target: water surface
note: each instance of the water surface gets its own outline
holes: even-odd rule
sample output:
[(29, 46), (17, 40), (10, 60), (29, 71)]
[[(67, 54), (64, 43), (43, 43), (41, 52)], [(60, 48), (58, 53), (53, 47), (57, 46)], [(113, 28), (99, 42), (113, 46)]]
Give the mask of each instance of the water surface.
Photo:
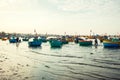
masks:
[(0, 41), (0, 78), (1, 76), (0, 80), (5, 80), (3, 79), (12, 80), (61, 80), (59, 79), (64, 80), (120, 80), (120, 49), (109, 49), (103, 48), (102, 44), (101, 44), (96, 48), (93, 46), (86, 47), (80, 46), (79, 45), (72, 42), (68, 44), (62, 46), (62, 48), (51, 48), (48, 42), (47, 43), (43, 43), (41, 47), (36, 48), (28, 47), (28, 43), (26, 42), (24, 42), (20, 43), (18, 47), (16, 47), (16, 44), (11, 44), (7, 41)]

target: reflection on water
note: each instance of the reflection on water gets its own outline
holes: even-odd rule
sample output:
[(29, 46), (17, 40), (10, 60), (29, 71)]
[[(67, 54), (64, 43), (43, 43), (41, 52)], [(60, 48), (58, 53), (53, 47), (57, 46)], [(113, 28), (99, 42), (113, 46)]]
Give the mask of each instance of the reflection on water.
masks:
[[(71, 43), (64, 45), (60, 48), (51, 48), (49, 44), (50, 43), (43, 43), (41, 47), (36, 47), (38, 48), (32, 47), (28, 47), (28, 46), (27, 42), (23, 42), (18, 45), (17, 49), (15, 44), (9, 44), (8, 42), (4, 42), (0, 41), (1, 45), (0, 46), (0, 70), (0, 80), (8, 79), (13, 80), (61, 80), (102, 80), (120, 80), (120, 49), (109, 49), (103, 48), (102, 44), (100, 44), (97, 48), (94, 46), (92, 46), (87, 47), (81, 46), (77, 45), (79, 44)], [(10, 63), (6, 65), (5, 64), (5, 63)]]

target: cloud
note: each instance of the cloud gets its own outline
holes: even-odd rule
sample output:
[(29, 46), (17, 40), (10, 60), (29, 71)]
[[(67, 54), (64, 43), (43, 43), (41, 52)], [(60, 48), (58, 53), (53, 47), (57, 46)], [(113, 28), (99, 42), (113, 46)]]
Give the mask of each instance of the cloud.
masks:
[(120, 1), (118, 0), (49, 0), (49, 2), (54, 3), (52, 4), (56, 5), (57, 9), (62, 11), (65, 12), (71, 12), (82, 13), (80, 14), (85, 13), (92, 13), (100, 15), (102, 14), (105, 15), (107, 14), (111, 15), (115, 14), (120, 11), (120, 5), (119, 7)]
[(0, 11), (29, 11), (32, 10), (30, 11), (37, 9), (38, 5), (38, 0), (0, 0)]

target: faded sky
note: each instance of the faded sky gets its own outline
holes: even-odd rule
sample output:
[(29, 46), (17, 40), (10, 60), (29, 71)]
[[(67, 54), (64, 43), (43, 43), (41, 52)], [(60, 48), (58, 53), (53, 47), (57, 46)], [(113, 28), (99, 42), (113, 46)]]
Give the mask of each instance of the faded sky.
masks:
[(90, 34), (90, 30), (92, 30), (92, 33), (99, 34), (106, 34), (104, 33), (111, 34), (120, 34), (120, 0), (0, 0), (0, 31), (11, 32), (29, 33), (33, 33), (34, 29), (36, 29), (38, 33), (42, 33), (45, 34), (46, 32), (51, 34), (64, 34), (65, 31), (66, 33), (67, 34)]

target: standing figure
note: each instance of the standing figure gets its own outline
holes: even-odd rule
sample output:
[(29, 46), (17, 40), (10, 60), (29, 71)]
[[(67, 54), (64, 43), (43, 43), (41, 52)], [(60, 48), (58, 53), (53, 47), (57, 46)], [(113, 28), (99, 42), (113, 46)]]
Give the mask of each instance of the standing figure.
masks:
[(96, 37), (95, 39), (95, 44), (94, 44), (96, 48), (98, 46), (98, 42)]
[(19, 41), (19, 37), (17, 37), (16, 40), (17, 44)]

